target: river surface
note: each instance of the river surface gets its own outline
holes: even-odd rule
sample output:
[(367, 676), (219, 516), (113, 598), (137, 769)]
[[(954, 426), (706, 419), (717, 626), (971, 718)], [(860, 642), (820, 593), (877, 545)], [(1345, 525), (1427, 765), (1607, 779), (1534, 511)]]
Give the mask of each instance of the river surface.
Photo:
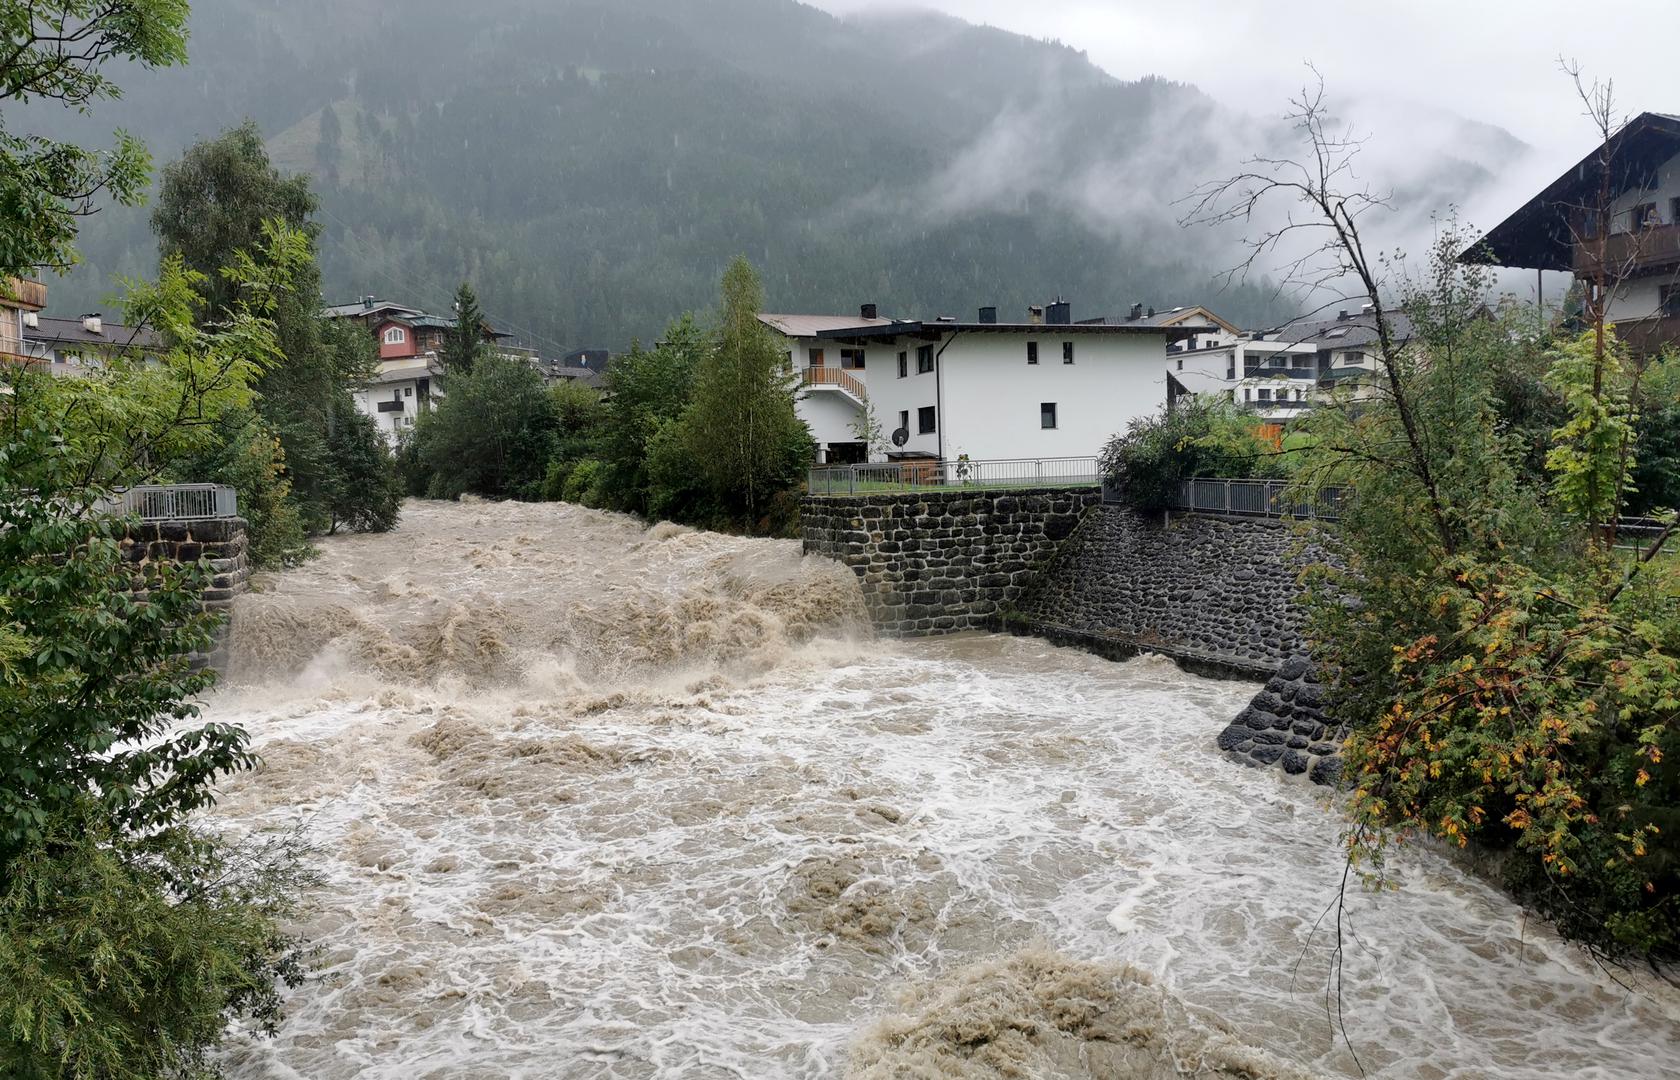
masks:
[(1212, 738), (1256, 688), (1191, 676), (1154, 657), (1115, 664), (1032, 640), (987, 635), (905, 643), (872, 638), (850, 573), (800, 556), (797, 543), (730, 538), (558, 505), (410, 503), (395, 533), (328, 539), (318, 561), (264, 581), (238, 611), (234, 679), (209, 702), (208, 717), (245, 724), (266, 764), (228, 782), (212, 821), (236, 834), (303, 826), (326, 876), (301, 930), (322, 947), (316, 976), (293, 994), (277, 1040), (236, 1039), (226, 1061), (234, 1080), (720, 1077), (1305, 1077), (1309, 1076), (1658, 1078), (1680, 1069), (1680, 1007), (1672, 990), (1634, 974), (1602, 971), (1494, 890), (1426, 850), (1401, 854), (1399, 890), (1350, 898), (1341, 1039), (1325, 1012), (1332, 929), (1314, 926), (1342, 879), (1337, 819), (1321, 791), (1223, 761)]

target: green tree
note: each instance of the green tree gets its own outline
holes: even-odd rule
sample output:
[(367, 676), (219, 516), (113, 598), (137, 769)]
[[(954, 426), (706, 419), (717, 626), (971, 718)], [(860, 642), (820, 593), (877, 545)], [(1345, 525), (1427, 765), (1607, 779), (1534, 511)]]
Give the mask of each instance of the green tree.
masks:
[[(380, 520), (380, 513), (337, 515), (328, 502), (346, 489), (335, 478), (345, 464), (334, 459), (334, 421), (349, 405), (349, 388), (367, 379), (378, 364), (372, 338), (351, 324), (321, 318), (320, 274), (313, 255), (315, 197), (305, 176), (285, 177), (271, 165), (259, 130), (250, 122), (196, 145), (166, 168), (152, 221), (166, 259), (174, 258), (198, 273), (204, 320), (223, 320), (234, 300), (233, 285), (217, 271), (239, 251), (260, 251), (264, 222), (282, 221), (309, 245), (308, 257), (297, 267), (285, 292), (275, 297), (274, 313), (280, 356), (257, 381), (255, 411), (279, 442), (282, 452), (274, 458), (288, 486), (282, 496), (295, 504), (293, 515), (307, 534), (328, 531), (337, 520)], [(289, 536), (260, 543), (268, 517), (253, 522), (253, 535), (263, 552), (298, 550)], [(254, 456), (229, 445), (223, 460), (230, 466), (251, 465)], [(241, 427), (242, 448), (255, 445)], [(197, 479), (223, 479), (219, 473), (205, 473)], [(258, 474), (240, 471), (247, 484)], [(277, 525), (286, 514), (279, 512), (273, 518)]]
[[(146, 68), (173, 66), (186, 61), (187, 0), (0, 0), (0, 99), (13, 103), (54, 102), (77, 112), (88, 112), (96, 102), (120, 97), (120, 88), (103, 71), (110, 61), (130, 61)], [(41, 267), (65, 269), (77, 260), (74, 244), (79, 218), (93, 212), (97, 196), (104, 191), (117, 203), (133, 206), (143, 198), (151, 161), (140, 141), (118, 131), (113, 151), (99, 152), (47, 138), (8, 131), (0, 117), (0, 279), (28, 274)]]
[(697, 371), (710, 345), (703, 330), (686, 314), (671, 324), (654, 350), (645, 350), (637, 346), (614, 362), (606, 373), (607, 388), (600, 452), (607, 471), (605, 485), (610, 503), (616, 508), (640, 514), (652, 513), (649, 498), (651, 483), (648, 464), (652, 443), (661, 430), (679, 420), (690, 399)]
[(331, 517), (329, 531), (335, 531), (341, 526), (354, 531), (383, 532), (395, 527), (399, 516), (403, 491), (390, 449), (379, 433), (373, 419), (346, 402), (338, 405), (328, 447), (333, 466), (325, 501)]
[(553, 407), (537, 371), (521, 360), (488, 352), (469, 371), (450, 380), (447, 393), (432, 412), (422, 415), (414, 431), (412, 453), (429, 497), (454, 499), (467, 492), (494, 498), (539, 498), (556, 433)]
[(475, 293), (468, 283), (463, 282), (457, 292), (455, 302), (455, 325), (446, 333), (444, 346), (440, 357), (447, 375), (471, 374), (476, 363), (489, 351), (484, 337), (486, 322)]
[(193, 829), (190, 815), (212, 802), (218, 781), (256, 763), (242, 728), (200, 721), (198, 701), (215, 679), (188, 658), (209, 648), (218, 618), (203, 611), (199, 598), (213, 575), (209, 563), (154, 563), (106, 508), (109, 489), (143, 482), (180, 457), (216, 445), (216, 423), (248, 407), (251, 383), (276, 355), (271, 299), (306, 250), (300, 237), (274, 225), (265, 237), (264, 262), (244, 257), (225, 270), (238, 287), (229, 318), (210, 329), (193, 323), (196, 276), (169, 259), (157, 285), (133, 287), (129, 305), (166, 329), (171, 345), (149, 363), (116, 360), (82, 380), (9, 369), (0, 421), (0, 757), (0, 1074), (27, 1079), (158, 1080), (212, 1075), (210, 1054), (232, 1022), (271, 1030), (280, 1010), (279, 984), (295, 984), (302, 971), (298, 944), (281, 930), (305, 882), (290, 847), (241, 849)]
[(683, 441), (690, 456), (690, 465), (723, 503), (754, 517), (774, 494), (797, 485), (815, 453), (810, 433), (795, 411), (797, 379), (767, 329), (756, 317), (763, 308), (763, 292), (757, 274), (745, 257), (737, 257), (725, 272), (722, 283), (721, 313), (713, 348), (703, 355), (696, 376), (692, 401), (683, 419)]
[(1182, 482), (1195, 477), (1277, 478), (1286, 474), (1285, 458), (1274, 444), (1261, 438), (1256, 418), (1222, 399), (1197, 396), (1180, 399), (1175, 408), (1156, 416), (1137, 419), (1107, 443), (1100, 463), (1107, 478), (1128, 504), (1145, 511), (1159, 511), (1175, 505)]

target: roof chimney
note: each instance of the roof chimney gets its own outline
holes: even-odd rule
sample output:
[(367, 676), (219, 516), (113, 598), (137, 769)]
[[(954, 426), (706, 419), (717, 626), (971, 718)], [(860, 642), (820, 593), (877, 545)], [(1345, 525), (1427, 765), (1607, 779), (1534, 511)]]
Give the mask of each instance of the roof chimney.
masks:
[(1349, 317), (1349, 312), (1345, 309), (1338, 310), (1337, 321), (1346, 321)]
[(1067, 325), (1071, 323), (1071, 305), (1059, 297), (1047, 306), (1046, 313), (1046, 322), (1055, 325)]
[(22, 311), (23, 324), (26, 328), (33, 329), (39, 329), (39, 317), (37, 312), (29, 310)]
[(1374, 312), (1376, 306), (1372, 303), (1368, 302), (1363, 305), (1362, 310), (1362, 314), (1370, 314)]
[(1044, 323), (1045, 319), (1044, 307), (1035, 305), (1028, 308), (1028, 322), (1032, 325), (1040, 325)]
[(988, 325), (997, 323), (997, 308), (994, 306), (985, 306), (978, 309), (978, 323)]
[(1152, 318), (1156, 315), (1156, 311), (1151, 305), (1147, 311), (1147, 316)]
[(103, 335), (102, 313), (89, 313), (82, 316), (81, 322), (85, 331), (94, 335)]
[(1135, 303), (1130, 310), (1129, 319), (1136, 320), (1143, 318), (1144, 306), (1142, 303)]
[(375, 303), (375, 297), (371, 295), (365, 295), (361, 298), (364, 308), (370, 309), (374, 307)]
[(878, 306), (874, 303), (866, 303), (861, 305), (860, 312), (861, 318), (867, 320), (873, 320), (878, 318)]

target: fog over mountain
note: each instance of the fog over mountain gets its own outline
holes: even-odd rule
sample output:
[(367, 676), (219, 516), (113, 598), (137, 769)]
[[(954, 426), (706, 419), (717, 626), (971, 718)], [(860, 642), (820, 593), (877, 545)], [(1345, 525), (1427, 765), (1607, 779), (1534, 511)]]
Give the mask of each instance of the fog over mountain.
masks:
[[(1144, 70), (1106, 73), (1078, 50), (935, 14), (869, 10), (842, 18), (792, 0), (492, 0), (469, 5), (420, 0), (220, 0), (195, 6), (189, 68), (118, 74), (128, 96), (86, 120), (36, 112), (34, 119), (96, 143), (120, 125), (149, 141), (159, 162), (247, 117), (259, 123), (281, 168), (312, 173), (323, 200), (321, 255), (329, 300), (372, 292), (442, 309), (459, 280), (472, 279), (493, 318), (544, 349), (650, 340), (680, 310), (709, 305), (725, 260), (744, 252), (760, 266), (774, 308), (842, 311), (871, 300), (893, 315), (964, 314), (984, 303), (1016, 311), (1059, 292), (1073, 299), (1075, 318), (1117, 312), (1136, 300), (1158, 306), (1202, 302), (1251, 325), (1279, 321), (1299, 306), (1258, 280), (1221, 291), (1215, 275), (1239, 259), (1235, 233), (1180, 229), (1184, 194), (1255, 152), (1289, 145), (1279, 102), (1244, 112)], [(1430, 214), (1481, 190), (1524, 145), (1501, 129), (1441, 113), (1427, 152), (1373, 149), (1365, 167), (1396, 196), (1395, 237), (1426, 233)], [(51, 287), (57, 310), (97, 308), (116, 274), (151, 274), (156, 256), (143, 211), (108, 210), (83, 231), (84, 267)]]

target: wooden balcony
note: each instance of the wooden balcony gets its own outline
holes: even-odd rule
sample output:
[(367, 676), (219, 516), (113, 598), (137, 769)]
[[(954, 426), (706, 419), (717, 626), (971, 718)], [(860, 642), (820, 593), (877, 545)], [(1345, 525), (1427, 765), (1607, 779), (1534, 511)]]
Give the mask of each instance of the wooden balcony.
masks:
[(1652, 317), (1634, 321), (1618, 322), (1615, 327), (1618, 337), (1627, 344), (1631, 352), (1640, 356), (1652, 356), (1669, 347), (1680, 351), (1680, 316), (1662, 317)]
[(44, 283), (30, 279), (10, 278), (0, 282), (0, 304), (10, 307), (20, 307), (26, 310), (38, 311), (46, 307), (47, 299), (47, 289)]
[[(1669, 224), (1647, 228), (1637, 232), (1614, 233), (1604, 240), (1603, 245), (1606, 275), (1618, 280), (1680, 263), (1680, 225)], [(1573, 269), (1578, 276), (1590, 278), (1597, 276), (1599, 268), (1599, 240), (1589, 239), (1575, 245), (1573, 259)]]
[(801, 372), (801, 382), (807, 388), (833, 389), (849, 395), (861, 404), (868, 400), (868, 392), (864, 383), (844, 370), (831, 367), (808, 367)]

